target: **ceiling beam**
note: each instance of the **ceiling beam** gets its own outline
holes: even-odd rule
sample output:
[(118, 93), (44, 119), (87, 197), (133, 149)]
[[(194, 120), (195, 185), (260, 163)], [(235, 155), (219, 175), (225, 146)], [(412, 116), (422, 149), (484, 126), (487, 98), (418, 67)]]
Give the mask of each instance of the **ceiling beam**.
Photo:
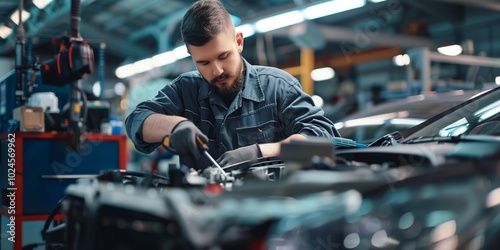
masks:
[(152, 55), (157, 52), (155, 51), (130, 42), (124, 42), (124, 39), (114, 36), (95, 27), (82, 22), (80, 25), (82, 34), (92, 34), (93, 38), (91, 37), (83, 37), (86, 39), (91, 40), (104, 41), (107, 45), (106, 50), (122, 58), (124, 54), (131, 57), (142, 59)]
[[(434, 41), (428, 38), (399, 34), (393, 34), (385, 33), (380, 30), (374, 29), (371, 27), (363, 29), (359, 27), (351, 28), (347, 28), (323, 25), (317, 25), (324, 35), (324, 38), (328, 41), (346, 43), (345, 46), (352, 49), (361, 50), (367, 49), (373, 47), (393, 47), (405, 49), (424, 47), (428, 47), (432, 49), (436, 46)], [(291, 33), (292, 26), (290, 26), (271, 31), (273, 35), (284, 36), (289, 36)]]
[[(45, 31), (55, 22), (60, 23), (66, 16), (69, 23), (69, 14), (70, 6), (69, 1), (63, 1), (49, 7), (44, 10), (50, 18), (43, 18), (39, 19), (38, 16), (40, 14), (40, 10), (35, 7), (30, 8), (31, 17), (27, 21), (22, 24), (25, 29), (26, 33), (24, 34), (25, 38), (30, 38), (40, 36), (43, 34), (43, 36), (48, 35), (52, 35), (52, 33)], [(12, 34), (5, 43), (0, 45), (0, 54), (9, 51), (13, 49), (13, 42), (17, 39), (16, 34)], [(15, 30), (17, 33), (17, 25)], [(69, 30), (69, 24), (68, 27)]]
[(122, 25), (128, 20), (132, 19), (138, 16), (143, 15), (152, 9), (158, 4), (160, 0), (148, 0), (150, 1), (143, 2), (137, 7), (131, 10), (130, 11), (128, 15), (127, 15), (116, 17), (111, 20), (104, 25), (104, 30), (106, 30), (107, 31)]
[(358, 64), (371, 62), (390, 59), (397, 55), (403, 54), (405, 51), (399, 48), (393, 48), (390, 47), (386, 48), (378, 48), (361, 51), (360, 53), (351, 54), (348, 59), (345, 55), (339, 55), (333, 56), (320, 60), (316, 61), (316, 67), (331, 67), (337, 69), (349, 68), (353, 66)]
[[(367, 63), (377, 61), (390, 59), (395, 56), (404, 53), (404, 50), (397, 48), (377, 48), (373, 49), (365, 50), (352, 55), (348, 59), (343, 55), (335, 55), (325, 56), (321, 58), (316, 58), (314, 64), (314, 68), (331, 67), (337, 71), (347, 69), (358, 64)], [(301, 66), (281, 65), (284, 70), (295, 76), (299, 76), (301, 73)]]
[(488, 67), (500, 68), (500, 58), (483, 57), (481, 56), (465, 55), (449, 56), (441, 54), (437, 52), (429, 51), (429, 58), (431, 61), (465, 65), (469, 66)]
[(159, 21), (152, 25), (147, 26), (130, 34), (128, 40), (131, 41), (135, 41), (145, 36), (150, 35), (158, 31), (158, 29), (163, 30), (168, 26), (175, 24), (181, 21), (183, 16), (187, 12), (188, 8), (186, 7), (175, 11), (164, 18), (159, 20)]
[(379, 31), (369, 31), (363, 30), (357, 27), (353, 29), (329, 26), (321, 26), (319, 27), (323, 32), (326, 40), (334, 42), (344, 42), (353, 44), (357, 49), (363, 49), (375, 46), (393, 47), (406, 49), (408, 48), (427, 47), (434, 48), (435, 46), (434, 41), (426, 38), (399, 34), (390, 34)]
[(439, 0), (439, 1), (451, 3), (467, 5), (475, 7), (477, 7), (489, 10), (500, 11), (500, 3), (494, 1), (484, 0)]
[[(440, 6), (436, 5), (431, 6), (431, 4), (424, 2), (421, 1), (405, 0), (405, 3), (408, 4), (411, 10), (419, 10), (433, 17), (443, 21), (451, 23), (454, 26), (458, 26), (460, 23), (461, 17), (457, 19), (457, 14), (450, 10), (444, 11), (443, 12), (443, 8), (437, 8)], [(446, 7), (451, 8), (448, 4)]]

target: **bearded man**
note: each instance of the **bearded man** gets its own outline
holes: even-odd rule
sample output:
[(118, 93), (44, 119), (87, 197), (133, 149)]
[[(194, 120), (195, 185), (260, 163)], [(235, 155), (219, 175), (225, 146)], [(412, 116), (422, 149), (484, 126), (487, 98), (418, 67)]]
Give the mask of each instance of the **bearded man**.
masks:
[(181, 36), (197, 70), (181, 74), (159, 92), (155, 98), (140, 103), (125, 121), (127, 134), (139, 151), (150, 153), (160, 145), (165, 137), (169, 137), (169, 147), (180, 156), (180, 163), (190, 168), (200, 170), (213, 165), (206, 157), (201, 157), (205, 149), (201, 147), (199, 141), (208, 146), (208, 152), (222, 166), (257, 160), (262, 157), (279, 157), (281, 143), (286, 143), (293, 139), (306, 139), (310, 137), (327, 137), (339, 136), (332, 122), (324, 116), (323, 110), (315, 106), (311, 97), (303, 91), (298, 80), (287, 72), (274, 67), (251, 65), (242, 56), (244, 41), (243, 32), (237, 32), (228, 12), (219, 0), (201, 0), (194, 3), (183, 17), (181, 24)]

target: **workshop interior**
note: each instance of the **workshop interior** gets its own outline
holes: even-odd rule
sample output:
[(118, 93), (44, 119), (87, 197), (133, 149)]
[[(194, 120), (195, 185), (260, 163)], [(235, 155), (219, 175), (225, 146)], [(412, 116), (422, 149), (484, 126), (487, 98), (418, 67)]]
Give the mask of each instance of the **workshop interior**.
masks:
[[(193, 0), (0, 0), (0, 250), (78, 250), (145, 249), (180, 250), (417, 249), (500, 249), (500, 2), (491, 0), (221, 0), (237, 30), (243, 32), (244, 48), (241, 54), (249, 64), (276, 67), (293, 75), (340, 134), (332, 139), (312, 138), (282, 144), (279, 156), (220, 166), (216, 163), (196, 172), (181, 164), (178, 154), (161, 145), (150, 154), (139, 152), (126, 134), (124, 121), (140, 102), (153, 98), (182, 73), (197, 69), (181, 38), (180, 23)], [(207, 150), (203, 156), (213, 160)]]

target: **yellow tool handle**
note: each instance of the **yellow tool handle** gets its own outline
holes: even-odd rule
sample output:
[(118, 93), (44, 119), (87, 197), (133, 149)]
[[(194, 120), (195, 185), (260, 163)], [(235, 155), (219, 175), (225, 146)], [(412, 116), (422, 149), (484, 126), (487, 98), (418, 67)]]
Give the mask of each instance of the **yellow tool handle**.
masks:
[(169, 147), (170, 143), (169, 135), (165, 135), (162, 140), (161, 142), (164, 147), (167, 148), (172, 149)]
[(203, 142), (200, 136), (197, 136), (196, 139), (198, 143), (205, 151), (209, 149), (208, 148), (207, 144)]
[[(162, 140), (161, 142), (163, 146), (172, 150), (174, 149), (170, 147), (170, 140), (169, 135), (165, 135)], [(200, 136), (198, 136), (197, 135), (196, 140), (198, 144), (204, 151), (208, 150), (208, 148), (207, 144), (203, 142)]]

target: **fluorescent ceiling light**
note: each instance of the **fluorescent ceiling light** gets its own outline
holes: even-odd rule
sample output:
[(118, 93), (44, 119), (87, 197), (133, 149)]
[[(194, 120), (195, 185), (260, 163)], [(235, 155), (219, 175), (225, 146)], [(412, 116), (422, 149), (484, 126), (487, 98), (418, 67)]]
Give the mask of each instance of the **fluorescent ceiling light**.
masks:
[(94, 96), (99, 97), (100, 97), (101, 93), (101, 85), (99, 81), (97, 81), (93, 84), (92, 89), (92, 91), (94, 95)]
[(322, 68), (314, 69), (311, 73), (311, 78), (315, 81), (321, 81), (330, 79), (334, 77), (335, 75), (335, 71), (330, 67), (326, 67)]
[(135, 74), (136, 74), (136, 72), (133, 64), (129, 64), (118, 67), (115, 71), (115, 75), (119, 78), (121, 79), (129, 77)]
[(299, 23), (305, 20), (302, 14), (299, 10), (295, 10), (295, 11), (288, 12), (281, 14), (273, 16), (260, 20), (255, 23), (255, 27), (257, 32), (266, 32), (284, 27)]
[(366, 4), (366, 0), (335, 0), (311, 6), (303, 10), (305, 19), (314, 19), (319, 18), (330, 15), (346, 11), (362, 7)]
[(0, 37), (3, 39), (7, 38), (12, 32), (12, 29), (4, 25), (0, 25)]
[(137, 61), (136, 62), (118, 67), (115, 71), (116, 76), (121, 79), (127, 78), (136, 74), (142, 73), (150, 70), (156, 68), (164, 66), (175, 62), (176, 61), (190, 56), (185, 46), (182, 45), (170, 51), (159, 54), (152, 57)]
[(179, 60), (190, 56), (185, 45), (183, 45), (174, 49), (173, 52), (177, 60)]
[[(16, 10), (10, 17), (10, 18), (17, 26), (19, 23), (19, 10)], [(27, 20), (30, 16), (30, 13), (24, 10), (23, 10), (21, 14), (22, 14), (22, 18), (21, 16), (23, 22)]]
[(322, 97), (318, 95), (313, 95), (312, 98), (315, 105), (316, 106), (320, 108), (322, 108), (324, 104), (324, 101)]
[(116, 83), (115, 84), (113, 88), (114, 92), (117, 96), (122, 96), (124, 95), (126, 91), (126, 87), (124, 83), (120, 82), (118, 82)]
[(387, 1), (385, 0), (368, 0), (373, 3), (377, 3)]
[(495, 188), (494, 190), (490, 191), (487, 197), (486, 203), (486, 207), (489, 208), (500, 205), (500, 188)]
[(33, 0), (33, 4), (39, 8), (40, 9), (44, 9), (47, 5), (53, 1), (54, 0)]
[(451, 56), (455, 56), (461, 54), (463, 50), (462, 46), (458, 45), (448, 45), (450, 46), (445, 46), (437, 48), (438, 52), (445, 55)]
[(153, 56), (152, 59), (153, 64), (155, 67), (159, 67), (167, 65), (176, 61), (177, 60), (175, 57), (174, 52), (170, 51)]
[(500, 85), (500, 76), (497, 76), (495, 79), (495, 81), (496, 85)]
[[(236, 30), (242, 32), (244, 37), (249, 37), (255, 34), (255, 32), (266, 32), (295, 24), (303, 22), (305, 18), (312, 19), (345, 11), (364, 6), (367, 0), (336, 0), (308, 7), (304, 10), (296, 10), (262, 19), (256, 22), (255, 25), (247, 24), (237, 26)], [(126, 78), (136, 74), (141, 73), (154, 68), (163, 66), (172, 63), (176, 61), (190, 56), (184, 44), (170, 51), (131, 64), (118, 67), (115, 71), (117, 78)], [(327, 74), (322, 78), (328, 79), (333, 77), (334, 73), (333, 69), (323, 69), (326, 71), (318, 74)], [(240, 21), (238, 17), (232, 16), (233, 22), (237, 25)], [(313, 78), (321, 79), (312, 76)]]
[(154, 68), (153, 59), (151, 58), (147, 58), (133, 63), (135, 70), (136, 74), (148, 71)]
[(410, 63), (410, 58), (408, 54), (403, 54), (405, 55), (398, 55), (393, 57), (393, 63), (397, 66), (402, 66), (409, 65)]
[(244, 38), (253, 36), (255, 33), (255, 29), (253, 25), (249, 24), (246, 24), (238, 26), (235, 28), (237, 32), (241, 31), (243, 34), (243, 36)]

